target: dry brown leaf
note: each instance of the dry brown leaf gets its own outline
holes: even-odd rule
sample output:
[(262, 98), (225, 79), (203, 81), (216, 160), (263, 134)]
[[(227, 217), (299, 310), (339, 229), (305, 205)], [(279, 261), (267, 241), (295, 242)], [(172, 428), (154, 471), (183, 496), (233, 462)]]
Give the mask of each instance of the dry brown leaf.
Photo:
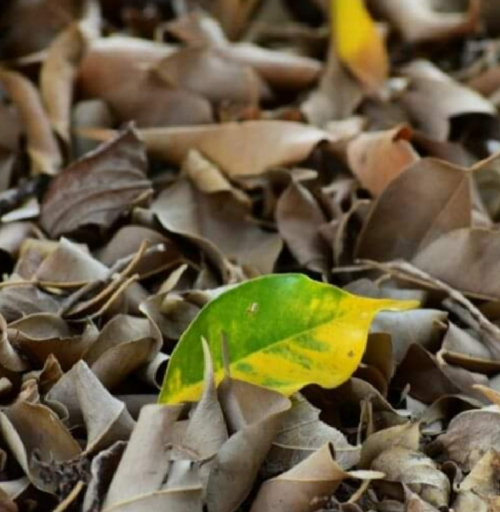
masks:
[(104, 503), (104, 510), (131, 499), (136, 496), (140, 496), (160, 489), (168, 476), (170, 461), (168, 456), (169, 446), (172, 442), (173, 426), (183, 409), (183, 405), (171, 406), (152, 405), (144, 407), (112, 481)]
[(334, 45), (329, 45), (329, 51), (325, 68), (316, 89), (312, 91), (305, 101), (301, 105), (301, 111), (307, 120), (314, 125), (323, 128), (326, 124), (336, 120), (342, 120), (351, 116), (356, 108), (361, 102), (363, 98), (363, 92), (360, 83), (354, 79), (340, 62), (337, 55)]
[(96, 453), (111, 446), (116, 442), (128, 440), (135, 423), (126, 408), (124, 403), (112, 397), (84, 361), (80, 361), (76, 366), (75, 386), (87, 433), (87, 441), (85, 453)]
[(220, 169), (196, 150), (192, 150), (188, 152), (182, 166), (182, 170), (199, 191), (207, 194), (211, 194), (219, 192), (229, 192), (240, 202), (246, 204), (250, 204), (250, 198), (243, 191), (236, 188), (231, 184), (227, 177), (223, 175)]
[(50, 121), (54, 130), (67, 145), (70, 141), (71, 110), (73, 99), (73, 90), (76, 77), (78, 64), (82, 57), (85, 50), (85, 37), (79, 26), (75, 24), (70, 26), (64, 31), (52, 42), (40, 73), (40, 93)]
[(443, 358), (447, 363), (460, 366), (472, 372), (492, 374), (500, 372), (500, 363), (490, 351), (487, 343), (482, 342), (480, 338), (465, 330), (458, 327), (450, 322), (447, 332), (442, 342), (442, 347), (440, 353)]
[(417, 254), (413, 260), (414, 265), (463, 293), (485, 298), (498, 299), (500, 295), (500, 289), (497, 285), (496, 277), (497, 273), (496, 267), (500, 245), (500, 236), (497, 231), (482, 229), (457, 229), (440, 237)]
[(205, 365), (204, 386), (203, 394), (191, 415), (185, 434), (182, 439), (180, 446), (174, 446), (174, 448), (186, 453), (185, 457), (189, 459), (192, 457), (196, 460), (207, 460), (215, 456), (228, 439), (228, 433), (222, 409), (218, 400), (213, 364), (209, 346), (205, 339), (202, 339)]
[[(0, 314), (5, 318), (8, 323), (19, 319), (26, 315), (43, 312), (52, 313), (57, 313), (60, 307), (60, 303), (57, 297), (49, 294), (32, 285), (21, 284), (18, 286), (10, 286), (0, 289)], [(15, 282), (19, 282), (19, 278), (14, 277)]]
[(410, 144), (412, 133), (408, 126), (401, 126), (387, 131), (363, 133), (348, 143), (347, 150), (348, 161), (350, 168), (361, 184), (375, 196), (379, 196), (393, 180), (418, 160), (419, 156)]
[[(159, 158), (181, 165), (191, 149), (196, 149), (220, 168), (222, 172), (233, 178), (259, 175), (272, 168), (294, 164), (304, 160), (320, 142), (329, 140), (330, 136), (327, 132), (301, 123), (286, 121), (262, 120), (218, 125), (172, 128), (154, 128), (138, 130), (138, 134), (151, 154)], [(108, 140), (114, 132), (95, 130), (83, 131), (93, 138)]]
[(213, 122), (213, 115), (210, 103), (200, 96), (184, 90), (170, 88), (151, 72), (153, 67), (175, 51), (175, 47), (134, 38), (120, 37), (113, 37), (95, 41), (80, 64), (78, 83), (88, 96), (104, 100), (110, 107), (115, 117), (122, 122), (134, 121), (139, 127), (160, 126), (195, 125)]
[(377, 457), (384, 452), (397, 447), (401, 447), (410, 450), (418, 450), (420, 439), (420, 425), (416, 422), (411, 422), (401, 425), (399, 425), (379, 431), (369, 436), (363, 444), (361, 451), (361, 456), (359, 466), (363, 468), (369, 468)]
[(486, 117), (496, 116), (496, 110), (493, 104), (474, 91), (456, 82), (428, 61), (416, 61), (406, 67), (403, 71), (410, 81), (410, 85), (400, 98), (402, 104), (419, 129), (431, 138), (440, 141), (448, 140), (450, 135), (452, 118), (462, 117), (473, 114), (480, 114)]
[(410, 259), (420, 250), (434, 240), (455, 229), (471, 226), (471, 204), (470, 175), (466, 170), (437, 160), (429, 159), (422, 159), (404, 172), (390, 184), (376, 201), (360, 236), (357, 251), (358, 257), (377, 260)]
[(406, 485), (412, 490), (418, 494), (426, 501), (437, 508), (448, 506), (451, 491), (450, 487), (450, 483), (446, 475), (439, 470), (437, 464), (431, 459), (420, 452), (406, 448), (402, 446), (397, 446), (389, 448), (383, 452), (372, 462), (371, 467), (374, 470), (384, 472), (385, 476), (384, 480), (394, 482), (399, 482)]
[(211, 462), (206, 488), (205, 501), (210, 512), (231, 512), (240, 505), (250, 492), (260, 467), (264, 461), (274, 438), (279, 430), (285, 415), (291, 406), (291, 402), (278, 393), (227, 378), (219, 388), (219, 398), (231, 436)]
[(487, 452), (492, 449), (498, 450), (500, 446), (500, 433), (498, 426), (500, 415), (498, 407), (493, 406), (483, 409), (463, 412), (455, 417), (450, 423), (447, 431), (438, 437), (430, 446), (431, 453), (444, 453), (447, 457), (455, 462), (465, 471), (471, 471), (474, 467)]
[(44, 259), (38, 267), (35, 274), (35, 279), (39, 281), (50, 282), (53, 286), (68, 287), (77, 287), (85, 284), (90, 281), (94, 281), (103, 278), (107, 275), (108, 268), (96, 259), (82, 246), (72, 242), (67, 239), (62, 238), (55, 249)]
[(330, 444), (333, 450), (335, 462), (344, 470), (348, 470), (358, 463), (360, 448), (349, 444), (345, 436), (338, 430), (320, 420), (320, 410), (311, 405), (302, 395), (297, 395), (293, 398), (291, 410), (285, 415), (282, 426), (278, 432), (265, 462), (265, 474), (271, 476), (288, 471), (303, 461), (326, 444)]
[(7, 323), (4, 318), (0, 315), (0, 366), (8, 370), (15, 372), (21, 372), (29, 368), (28, 364), (23, 359), (14, 346), (10, 343)]
[(271, 92), (267, 86), (251, 67), (243, 65), (229, 59), (223, 55), (215, 48), (186, 48), (178, 51), (160, 61), (154, 69), (155, 74), (169, 87), (187, 90), (203, 97), (213, 103), (230, 102), (249, 104), (257, 104), (261, 101), (270, 99)]
[(329, 495), (333, 493), (344, 479), (363, 479), (368, 480), (382, 478), (383, 474), (376, 471), (360, 471), (346, 472), (335, 462), (333, 448), (327, 444), (287, 472), (277, 477), (267, 481), (262, 485), (251, 508), (251, 512), (311, 512), (318, 509), (321, 504), (321, 496), (325, 502)]
[(329, 269), (328, 247), (320, 235), (319, 229), (327, 222), (327, 218), (312, 193), (298, 182), (292, 181), (288, 187), (278, 200), (275, 213), (278, 231), (290, 250), (301, 266), (325, 275)]
[(125, 441), (118, 441), (106, 450), (104, 450), (97, 454), (92, 461), (90, 471), (90, 478), (82, 507), (83, 512), (91, 512), (102, 507), (102, 503), (112, 478), (117, 468), (122, 455), (127, 445)]
[(45, 313), (39, 313), (26, 316), (21, 319), (9, 324), (9, 335), (14, 346), (39, 364), (44, 364), (50, 355), (54, 355), (64, 371), (70, 369), (88, 350), (97, 337), (98, 332), (94, 324), (88, 323), (79, 331), (72, 328), (57, 315)]
[(146, 240), (150, 246), (156, 246), (163, 245), (165, 250), (160, 252), (153, 252), (149, 254), (145, 254), (134, 268), (133, 272), (143, 277), (148, 277), (155, 274), (175, 267), (184, 262), (184, 259), (180, 251), (175, 243), (159, 232), (145, 227), (133, 225), (127, 225), (118, 230), (105, 246), (97, 254), (97, 258), (108, 267), (112, 267), (119, 260), (137, 253)]
[(40, 96), (34, 84), (18, 72), (2, 69), (0, 73), (0, 82), (17, 108), (26, 132), (28, 144), (28, 153), (31, 160), (33, 173), (39, 173), (56, 174), (62, 164), (62, 159), (58, 145), (50, 124), (47, 114), (44, 110)]
[(115, 124), (111, 110), (105, 101), (98, 99), (81, 100), (75, 104), (72, 110), (71, 120), (74, 132), (72, 141), (74, 154), (76, 158), (81, 158), (84, 154), (97, 148), (99, 143), (77, 135), (82, 128), (112, 128)]
[(381, 312), (375, 318), (370, 328), (370, 332), (375, 333), (386, 333), (391, 336), (394, 360), (398, 365), (403, 360), (410, 345), (416, 343), (430, 350), (437, 348), (441, 340), (444, 329), (443, 323), (447, 320), (447, 313), (438, 310), (428, 309), (417, 309), (411, 311), (398, 313), (394, 312)]
[(38, 488), (47, 492), (53, 493), (57, 484), (54, 480), (49, 479), (38, 471), (37, 461), (47, 463), (68, 461), (78, 456), (81, 451), (80, 447), (54, 412), (44, 405), (23, 401), (19, 401), (0, 413), (0, 428), (15, 458), (29, 478), (32, 484)]
[(52, 182), (43, 202), (40, 223), (53, 238), (66, 234), (75, 234), (81, 229), (96, 228), (106, 230), (121, 216), (130, 210), (132, 204), (152, 193), (150, 183), (146, 176), (147, 161), (142, 145), (133, 130), (129, 128), (111, 141), (67, 168)]
[[(180, 180), (178, 182), (160, 194), (151, 207), (161, 223), (169, 232), (184, 236), (200, 246), (213, 261), (217, 262), (221, 254), (236, 264), (245, 266), (257, 273), (271, 273), (283, 244), (278, 236), (263, 231), (252, 222), (248, 208), (236, 201), (231, 194), (224, 192), (208, 195), (200, 193), (188, 181)], [(240, 234), (237, 239), (232, 235), (236, 232)]]
[(434, 3), (430, 0), (408, 0), (402, 3), (397, 0), (372, 0), (371, 5), (391, 22), (401, 35), (404, 40), (411, 43), (415, 43), (448, 39), (461, 37), (476, 31), (479, 19), (479, 7), (481, 3), (476, 0), (468, 0), (468, 12), (440, 12), (434, 9)]

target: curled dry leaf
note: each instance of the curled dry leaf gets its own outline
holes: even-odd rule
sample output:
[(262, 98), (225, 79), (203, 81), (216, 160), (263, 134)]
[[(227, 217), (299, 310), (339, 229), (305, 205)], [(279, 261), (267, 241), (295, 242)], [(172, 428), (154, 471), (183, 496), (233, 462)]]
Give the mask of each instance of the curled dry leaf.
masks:
[(84, 453), (96, 453), (111, 446), (119, 440), (127, 441), (132, 431), (135, 423), (123, 403), (112, 396), (101, 383), (85, 362), (81, 361), (76, 366), (75, 385), (79, 403), (87, 432), (87, 444)]
[(301, 265), (314, 271), (326, 274), (329, 269), (328, 249), (325, 242), (320, 235), (320, 228), (328, 221), (312, 193), (299, 182), (292, 181), (288, 187), (278, 200), (275, 213), (278, 231), (294, 256)]
[(377, 457), (384, 452), (395, 447), (401, 447), (410, 450), (418, 450), (420, 439), (420, 425), (416, 422), (411, 422), (401, 425), (399, 425), (379, 431), (371, 435), (363, 444), (361, 451), (359, 466), (363, 468), (369, 468)]
[[(238, 123), (226, 123), (219, 125), (173, 128), (154, 128), (138, 130), (138, 134), (143, 141), (147, 150), (154, 156), (181, 165), (191, 149), (196, 149), (220, 168), (222, 172), (233, 178), (259, 175), (272, 168), (293, 164), (304, 160), (320, 142), (329, 140), (329, 133), (305, 124), (287, 121), (264, 120)], [(85, 131), (91, 138), (108, 140), (114, 132), (95, 130)]]
[(320, 62), (312, 58), (283, 52), (274, 51), (249, 43), (240, 42), (234, 44), (221, 46), (219, 50), (222, 54), (235, 61), (241, 64), (250, 66), (273, 88), (295, 91), (303, 90), (311, 86), (320, 76), (322, 67)]
[(70, 26), (57, 37), (51, 45), (41, 70), (40, 79), (40, 87), (42, 99), (49, 119), (54, 130), (66, 144), (70, 142), (70, 129), (74, 82), (76, 78), (78, 64), (85, 50), (85, 37), (79, 26), (75, 24)]
[(363, 94), (362, 87), (340, 62), (334, 45), (330, 43), (329, 47), (327, 61), (322, 74), (318, 86), (309, 95), (301, 105), (300, 109), (306, 119), (312, 124), (322, 128), (326, 126), (334, 120), (342, 120), (352, 115), (354, 111), (363, 99)]
[[(168, 454), (169, 446), (173, 441), (173, 426), (182, 411), (182, 406), (165, 406), (151, 405), (143, 408), (137, 424), (133, 431), (129, 442), (112, 480), (103, 505), (103, 510), (128, 510), (120, 507), (132, 502), (137, 506), (146, 506), (151, 507), (156, 495), (166, 494), (163, 496), (156, 496), (156, 499), (163, 498), (163, 504), (173, 506), (175, 502), (175, 495), (167, 490), (162, 491), (163, 486), (167, 479), (171, 462)], [(202, 488), (185, 491), (189, 497), (194, 492), (198, 499)], [(184, 493), (181, 488), (178, 493)]]
[(223, 56), (217, 49), (205, 48), (187, 48), (178, 51), (160, 61), (153, 72), (170, 87), (184, 89), (201, 96), (213, 103), (230, 102), (249, 104), (257, 104), (263, 100), (269, 99), (271, 93), (267, 86), (251, 67), (242, 65)]
[(351, 170), (364, 187), (370, 191), (374, 196), (380, 195), (392, 181), (419, 159), (418, 155), (410, 143), (412, 133), (408, 126), (402, 126), (387, 131), (363, 133), (347, 144), (347, 157)]
[(471, 194), (470, 173), (466, 170), (434, 159), (422, 159), (414, 164), (393, 181), (388, 186), (374, 204), (358, 241), (357, 253), (358, 257), (377, 260), (410, 259), (421, 249), (437, 238), (455, 229), (471, 226)]
[[(213, 261), (220, 260), (220, 255), (239, 265), (247, 267), (258, 274), (272, 272), (276, 260), (282, 248), (282, 242), (276, 234), (263, 232), (250, 218), (250, 212), (247, 206), (237, 201), (232, 194), (225, 192), (207, 195), (194, 188), (187, 180), (179, 180), (176, 184), (165, 190), (154, 202), (151, 208), (161, 223), (169, 232), (184, 236), (199, 245)], [(238, 240), (233, 237), (234, 231), (239, 233)]]
[[(439, 238), (418, 253), (412, 261), (415, 265), (439, 280), (443, 281), (463, 293), (486, 298), (496, 299), (500, 298), (500, 288), (497, 284), (497, 256), (500, 249), (500, 235), (496, 231), (484, 229), (469, 229), (465, 228), (455, 230)], [(467, 268), (467, 272), (462, 271)]]
[(108, 229), (119, 217), (129, 211), (133, 203), (145, 198), (151, 193), (151, 185), (146, 176), (147, 160), (141, 143), (132, 129), (128, 128), (114, 139), (65, 169), (52, 183), (42, 205), (41, 224), (52, 237), (58, 237), (65, 234), (74, 234), (83, 228), (96, 227), (102, 230)]
[(489, 374), (497, 373), (500, 369), (500, 361), (498, 361), (498, 354), (492, 353), (488, 343), (481, 340), (480, 335), (476, 335), (458, 327), (452, 323), (449, 323), (448, 330), (443, 340), (440, 354), (447, 363), (457, 365), (474, 372)]
[(0, 413), (0, 428), (15, 458), (33, 484), (38, 488), (47, 492), (55, 493), (57, 482), (40, 473), (36, 461), (47, 463), (68, 461), (79, 456), (81, 452), (81, 448), (54, 412), (44, 405), (23, 401), (19, 401)]
[(394, 482), (399, 482), (405, 484), (412, 490), (418, 494), (426, 501), (437, 508), (448, 506), (450, 495), (450, 483), (446, 475), (439, 470), (436, 463), (431, 459), (420, 452), (414, 451), (400, 446), (396, 446), (388, 449), (380, 454), (371, 464), (371, 469), (383, 472), (385, 476), (384, 480)]
[(87, 323), (82, 331), (74, 330), (63, 320), (57, 315), (45, 313), (39, 313), (27, 316), (10, 324), (9, 329), (9, 334), (15, 346), (32, 360), (42, 364), (52, 355), (56, 357), (63, 370), (68, 370), (86, 353), (99, 334), (96, 328), (92, 323)]
[(479, 94), (455, 81), (428, 61), (416, 61), (406, 67), (403, 71), (410, 81), (409, 87), (403, 94), (400, 101), (412, 119), (422, 131), (430, 137), (444, 142), (449, 138), (451, 130), (451, 119), (472, 114), (481, 114), (487, 118), (496, 116), (496, 110), (493, 104)]
[(394, 361), (398, 364), (403, 360), (411, 344), (416, 343), (430, 350), (438, 348), (441, 340), (444, 329), (444, 323), (447, 318), (447, 314), (442, 311), (430, 309), (420, 309), (406, 312), (381, 312), (375, 318), (369, 330), (373, 333), (388, 333), (391, 337)]
[(430, 446), (430, 453), (441, 453), (456, 463), (465, 471), (470, 471), (490, 449), (498, 450), (500, 445), (500, 436), (498, 428), (500, 413), (497, 406), (476, 410), (463, 412), (455, 417), (450, 423), (447, 431), (439, 436)]
[(150, 126), (193, 125), (208, 123), (213, 121), (212, 109), (209, 101), (186, 90), (170, 88), (151, 71), (162, 59), (172, 54), (176, 50), (172, 46), (126, 37), (112, 37), (107, 39), (100, 39), (93, 43), (79, 66), (78, 84), (89, 97), (98, 98), (107, 103), (116, 119), (122, 122), (134, 121), (139, 126), (145, 127)]
[(393, 0), (374, 0), (370, 4), (391, 22), (407, 42), (415, 43), (447, 39), (460, 37), (471, 33), (476, 29), (479, 19), (479, 10), (480, 2), (473, 0), (468, 1), (469, 8), (467, 12), (461, 13), (440, 12), (434, 9), (434, 3), (430, 0), (409, 0), (403, 3)]
[(107, 244), (97, 254), (99, 260), (107, 266), (112, 267), (118, 260), (128, 257), (137, 253), (146, 240), (150, 246), (164, 246), (165, 250), (160, 252), (153, 252), (149, 254), (145, 254), (134, 268), (133, 272), (142, 276), (150, 276), (162, 271), (175, 267), (182, 263), (184, 259), (176, 244), (160, 233), (151, 229), (145, 227), (133, 225), (129, 225), (119, 229)]
[(361, 471), (345, 472), (335, 461), (334, 452), (331, 446), (327, 444), (290, 470), (270, 480), (264, 482), (251, 508), (251, 512), (311, 512), (317, 509), (320, 504), (317, 500), (322, 498), (326, 501), (328, 496), (334, 492), (344, 479), (364, 479), (369, 480), (383, 477), (383, 473), (375, 471)]
[(62, 164), (62, 159), (58, 145), (50, 124), (47, 114), (44, 110), (40, 96), (34, 84), (18, 72), (1, 69), (0, 74), (0, 82), (12, 101), (16, 106), (25, 129), (28, 143), (28, 153), (31, 160), (33, 173), (39, 173), (56, 174)]
[(344, 470), (348, 470), (359, 462), (359, 447), (350, 445), (344, 435), (338, 430), (320, 420), (320, 410), (311, 405), (302, 395), (295, 395), (292, 399), (292, 408), (286, 413), (281, 427), (277, 434), (265, 463), (266, 474), (271, 476), (288, 471), (303, 461), (326, 444), (330, 444), (333, 450), (335, 462)]
[(264, 461), (273, 441), (281, 426), (285, 415), (291, 406), (291, 402), (279, 393), (251, 385), (247, 383), (227, 378), (219, 390), (219, 398), (230, 433), (233, 433), (212, 461), (206, 487), (206, 505), (211, 512), (230, 512), (238, 508), (250, 492), (261, 466)]
[(53, 251), (48, 254), (39, 265), (34, 275), (36, 280), (49, 283), (53, 286), (64, 288), (65, 287), (78, 287), (92, 281), (105, 277), (108, 271), (107, 267), (93, 257), (86, 248), (86, 247), (72, 242), (67, 239), (62, 238)]

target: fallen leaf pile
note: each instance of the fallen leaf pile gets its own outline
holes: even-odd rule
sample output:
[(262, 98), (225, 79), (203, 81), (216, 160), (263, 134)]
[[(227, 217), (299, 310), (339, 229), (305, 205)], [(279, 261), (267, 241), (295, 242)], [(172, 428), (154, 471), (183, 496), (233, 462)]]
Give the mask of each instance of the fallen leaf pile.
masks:
[(0, 6), (0, 506), (2, 512), (499, 512), (500, 506), (500, 3), (495, 0), (5, 0)]

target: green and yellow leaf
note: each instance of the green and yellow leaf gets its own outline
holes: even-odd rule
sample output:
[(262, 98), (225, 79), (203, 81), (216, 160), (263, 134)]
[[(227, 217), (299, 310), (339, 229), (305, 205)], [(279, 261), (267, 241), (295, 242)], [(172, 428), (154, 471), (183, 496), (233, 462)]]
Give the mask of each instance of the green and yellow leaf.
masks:
[(379, 88), (388, 76), (389, 62), (386, 48), (383, 39), (365, 6), (364, 0), (330, 0), (331, 8), (331, 25), (333, 36), (332, 40), (335, 45), (339, 59), (368, 89), (375, 90)]
[(316, 282), (300, 274), (268, 275), (246, 282), (224, 293), (205, 307), (182, 336), (172, 355), (159, 398), (161, 403), (174, 403), (199, 400), (203, 386), (204, 360), (201, 340), (206, 338), (212, 355), (216, 382), (220, 382), (224, 376), (222, 339), (226, 339), (229, 355), (231, 377), (242, 380), (289, 395), (310, 384), (318, 384), (326, 388), (333, 388), (345, 382), (358, 367), (365, 349), (369, 327), (375, 314), (382, 310), (405, 310), (418, 306), (414, 301), (379, 300), (355, 296), (331, 285)]

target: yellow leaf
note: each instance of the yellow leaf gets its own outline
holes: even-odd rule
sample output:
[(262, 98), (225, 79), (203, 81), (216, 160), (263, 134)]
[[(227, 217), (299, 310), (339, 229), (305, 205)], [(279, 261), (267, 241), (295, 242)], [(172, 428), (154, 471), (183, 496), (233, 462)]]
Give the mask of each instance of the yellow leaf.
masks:
[(330, 0), (331, 6), (331, 25), (333, 36), (332, 40), (335, 45), (339, 58), (359, 80), (370, 90), (377, 90), (388, 76), (389, 62), (384, 42), (375, 24), (367, 10), (363, 0)]
[(182, 336), (170, 360), (160, 396), (160, 402), (173, 403), (199, 400), (203, 385), (203, 355), (201, 339), (207, 340), (213, 360), (215, 379), (219, 383), (224, 375), (221, 337), (225, 337), (228, 345), (231, 377), (289, 395), (312, 383), (328, 388), (336, 387), (346, 381), (358, 367), (365, 349), (369, 327), (375, 314), (383, 309), (400, 310), (416, 307), (419, 303), (384, 299), (371, 299), (352, 295), (334, 286), (317, 282), (299, 274), (268, 275), (246, 282), (224, 293), (206, 306)]

